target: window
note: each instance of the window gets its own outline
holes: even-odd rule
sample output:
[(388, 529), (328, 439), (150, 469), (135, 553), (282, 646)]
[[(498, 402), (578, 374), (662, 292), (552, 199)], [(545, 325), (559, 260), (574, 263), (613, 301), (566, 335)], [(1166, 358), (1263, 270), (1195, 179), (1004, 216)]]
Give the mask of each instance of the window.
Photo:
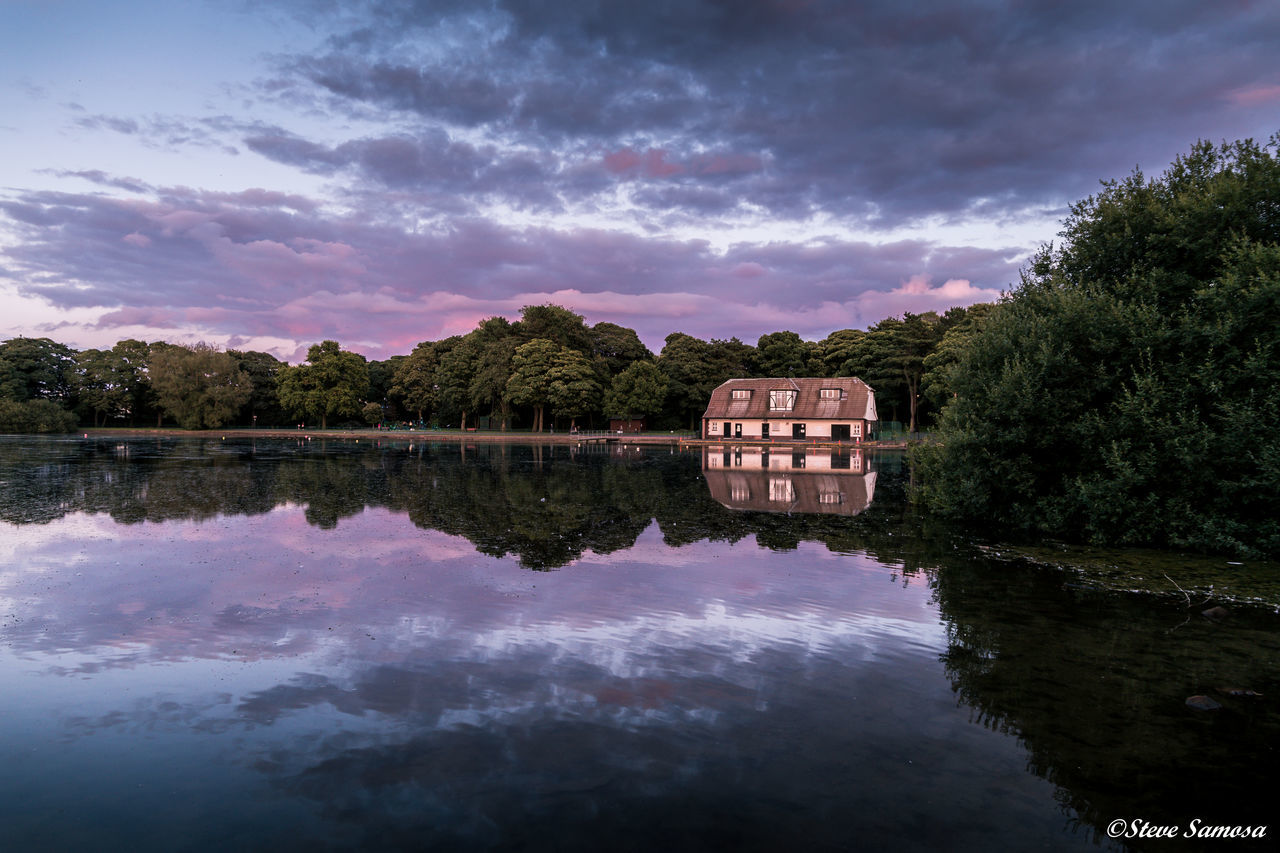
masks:
[(788, 411), (793, 410), (797, 392), (794, 390), (770, 390), (770, 410), (779, 410)]
[(790, 478), (769, 478), (770, 502), (793, 502), (795, 499), (794, 484)]
[(846, 399), (847, 395), (845, 389), (835, 388), (822, 388), (819, 392), (819, 396), (820, 400), (830, 400), (837, 401)]
[(751, 389), (733, 389), (731, 392), (731, 400), (749, 400), (751, 395)]

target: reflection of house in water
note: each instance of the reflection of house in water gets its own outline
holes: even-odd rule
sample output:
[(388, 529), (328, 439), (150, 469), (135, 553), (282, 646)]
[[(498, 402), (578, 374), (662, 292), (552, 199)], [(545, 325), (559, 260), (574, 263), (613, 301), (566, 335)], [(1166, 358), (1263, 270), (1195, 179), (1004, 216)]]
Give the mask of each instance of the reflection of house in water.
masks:
[(861, 449), (799, 448), (726, 445), (714, 445), (703, 447), (702, 469), (713, 499), (730, 509), (772, 512), (794, 512), (853, 516), (863, 511), (873, 501), (876, 473), (867, 469)]

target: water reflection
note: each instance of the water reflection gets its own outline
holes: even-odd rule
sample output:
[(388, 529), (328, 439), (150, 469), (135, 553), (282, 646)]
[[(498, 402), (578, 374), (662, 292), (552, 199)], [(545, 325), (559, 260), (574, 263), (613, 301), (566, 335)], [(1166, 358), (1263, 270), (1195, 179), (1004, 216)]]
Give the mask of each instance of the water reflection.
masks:
[(756, 446), (727, 445), (702, 447), (703, 473), (713, 498), (727, 508), (738, 510), (854, 516), (866, 509), (873, 499), (877, 474), (867, 469), (862, 449), (776, 448)]
[[(516, 555), (528, 568), (553, 568), (567, 565), (587, 552), (608, 553), (627, 548), (654, 519), (673, 545), (707, 538), (737, 541), (752, 534), (776, 549), (794, 548), (800, 541), (819, 540), (839, 549), (861, 548), (865, 532), (813, 519), (779, 519), (721, 512), (720, 506), (769, 512), (856, 515), (870, 503), (876, 481), (870, 458), (860, 452), (803, 456), (794, 470), (792, 458), (749, 451), (733, 458), (757, 466), (767, 461), (771, 477), (759, 483), (728, 482), (708, 461), (702, 478), (691, 471), (683, 454), (615, 445), (574, 446), (308, 440), (291, 441), (32, 441), (0, 440), (0, 518), (16, 524), (43, 523), (77, 512), (104, 513), (121, 523), (211, 519), (224, 515), (257, 515), (285, 505), (302, 505), (308, 522), (327, 530), (373, 506), (404, 513), (414, 525), (466, 537), (480, 552), (494, 556)], [(827, 477), (793, 477), (807, 463), (812, 474), (827, 469)]]
[[(1280, 738), (1273, 706), (1280, 654), (1275, 613), (1236, 606), (1227, 621), (1211, 622), (1177, 601), (1083, 589), (1069, 574), (996, 562), (909, 515), (898, 459), (861, 457), (843, 476), (872, 485), (857, 516), (731, 510), (718, 501), (706, 457), (651, 450), (300, 442), (0, 443), (0, 817), (18, 848), (239, 849), (561, 849), (707, 849), (876, 848), (911, 850), (1109, 846), (1099, 832), (1115, 817), (1255, 823), (1270, 819), (1269, 764)], [(1219, 696), (1227, 707), (1209, 717), (1185, 708), (1184, 697), (1231, 685), (1253, 688), (1262, 699)], [(1189, 843), (1161, 841), (1157, 849), (1195, 849)]]

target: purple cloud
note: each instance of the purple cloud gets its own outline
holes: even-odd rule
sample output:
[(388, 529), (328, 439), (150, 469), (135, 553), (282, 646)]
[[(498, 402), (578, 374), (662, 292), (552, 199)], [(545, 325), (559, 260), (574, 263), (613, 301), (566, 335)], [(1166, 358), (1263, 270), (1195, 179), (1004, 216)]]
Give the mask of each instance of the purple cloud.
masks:
[[(866, 308), (907, 281), (956, 278), (977, 270), (987, 277), (977, 290), (952, 293), (960, 302), (992, 297), (1017, 271), (1001, 252), (942, 250), (920, 241), (879, 245), (843, 242), (817, 247), (742, 244), (720, 253), (703, 242), (638, 237), (615, 231), (509, 227), (476, 218), (458, 220), (438, 232), (414, 234), (359, 214), (339, 219), (292, 195), (259, 191), (231, 195), (163, 187), (150, 199), (121, 200), (94, 194), (33, 193), (4, 205), (20, 244), (4, 251), (11, 268), (18, 271), (23, 290), (66, 308), (104, 306), (99, 328), (201, 328), (216, 336), (281, 336), (302, 344), (331, 336), (376, 358), (406, 352), (418, 341), (469, 331), (483, 316), (516, 316), (523, 305), (552, 301), (587, 314), (590, 321), (612, 320), (635, 328), (653, 349), (673, 330), (709, 337), (754, 337), (783, 327), (819, 337), (836, 328), (875, 321)], [(82, 287), (65, 288), (68, 279), (83, 282)]]

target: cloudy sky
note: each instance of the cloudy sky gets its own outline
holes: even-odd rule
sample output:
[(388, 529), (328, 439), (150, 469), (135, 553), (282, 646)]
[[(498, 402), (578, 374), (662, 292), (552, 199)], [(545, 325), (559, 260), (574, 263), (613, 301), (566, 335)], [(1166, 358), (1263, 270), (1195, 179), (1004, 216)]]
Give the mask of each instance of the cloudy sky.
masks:
[(1014, 282), (1030, 251), (1054, 238), (1069, 204), (1138, 166), (1155, 175), (1195, 140), (1266, 139), (1280, 129), (1280, 6), (1260, 2), (840, 2), (821, 0), (294, 0), (246, 3), (229, 0), (0, 0), (0, 337), (48, 336), (81, 349), (134, 337), (262, 349), (296, 361), (308, 344), (330, 337), (375, 359), (409, 351), (416, 342), (468, 331), (482, 318), (548, 302), (635, 329), (655, 353), (671, 331), (754, 342), (760, 334), (788, 328), (811, 340), (898, 314), (991, 300)]

